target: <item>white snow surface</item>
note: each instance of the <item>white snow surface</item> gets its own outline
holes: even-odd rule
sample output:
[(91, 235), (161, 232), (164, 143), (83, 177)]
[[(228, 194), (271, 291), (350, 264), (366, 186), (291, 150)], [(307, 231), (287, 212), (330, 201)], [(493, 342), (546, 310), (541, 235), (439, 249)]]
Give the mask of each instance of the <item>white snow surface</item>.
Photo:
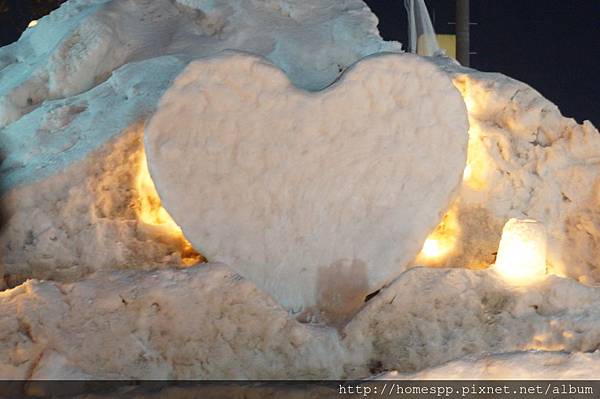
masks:
[(190, 61), (232, 48), (261, 54), (286, 71), (293, 82), (300, 87), (315, 89), (328, 85), (348, 66), (364, 56), (384, 50), (400, 50), (400, 44), (383, 42), (376, 28), (377, 20), (362, 1), (201, 1), (188, 6), (169, 0), (71, 0), (27, 30), (17, 42), (0, 49), (0, 194), (2, 198), (2, 230), (0, 234), (0, 268), (14, 280), (29, 277), (73, 280), (97, 269), (178, 265), (183, 257), (181, 234), (177, 237), (162, 223), (149, 223), (143, 218), (142, 205), (149, 200), (158, 213), (160, 205), (156, 193), (144, 192), (139, 183), (146, 167), (143, 147), (140, 142), (143, 124), (154, 109), (163, 92)]
[[(160, 215), (164, 212), (148, 174), (143, 147), (143, 124), (136, 123), (83, 159), (40, 181), (16, 187), (2, 196), (3, 228), (0, 234), (0, 263), (11, 287), (28, 277), (73, 281), (95, 270), (122, 268), (172, 267), (184, 264), (187, 256), (196, 257), (188, 249), (189, 245), (177, 227), (167, 218)], [(75, 123), (70, 128), (78, 128)]]
[[(411, 269), (369, 301), (353, 320), (336, 328), (297, 322), (269, 296), (225, 266), (212, 264), (181, 270), (186, 247), (182, 233), (174, 231), (148, 178), (142, 137), (144, 124), (167, 88), (190, 61), (231, 48), (256, 52), (283, 69), (299, 88), (317, 90), (334, 81), (341, 70), (367, 55), (384, 50), (399, 50), (399, 43), (384, 43), (377, 33), (375, 17), (361, 1), (215, 1), (70, 0), (9, 46), (0, 49), (0, 186), (1, 196), (0, 269), (10, 287), (29, 277), (49, 278), (55, 281), (31, 280), (0, 293), (0, 376), (7, 379), (56, 378), (355, 378), (393, 369), (406, 378), (459, 378), (480, 376), (487, 378), (586, 378), (597, 376), (600, 341), (600, 274), (598, 203), (600, 137), (594, 125), (562, 117), (558, 108), (529, 86), (502, 75), (471, 70), (437, 59), (463, 94), (469, 114), (468, 173), (452, 209), (457, 215), (456, 244), (449, 255), (417, 263), (458, 269)], [(503, 224), (511, 217), (534, 218), (544, 223), (549, 234), (548, 257), (550, 271), (584, 282), (551, 276), (535, 286), (519, 288), (507, 286), (492, 272), (460, 269), (486, 267), (493, 262)]]
[[(85, 157), (91, 145), (96, 148), (135, 120), (143, 118), (161, 95), (164, 83), (172, 79), (190, 60), (215, 54), (226, 49), (238, 49), (262, 55), (283, 69), (297, 86), (309, 89), (317, 89), (328, 85), (348, 66), (365, 56), (385, 50), (400, 50), (400, 43), (386, 43), (379, 37), (376, 18), (361, 0), (264, 1), (260, 0), (246, 1), (229, 0), (188, 2), (192, 8), (170, 0), (71, 0), (27, 30), (18, 42), (0, 49), (0, 127), (6, 127), (42, 105), (46, 107), (34, 119), (48, 114), (52, 105), (56, 108), (66, 98), (69, 103), (80, 93), (85, 110), (67, 113), (59, 123), (67, 124), (64, 119), (74, 115), (88, 120), (77, 121), (82, 131), (63, 134), (59, 136), (45, 134), (47, 142), (42, 148), (30, 140), (2, 141), (4, 152), (14, 158), (9, 167), (25, 169), (17, 172), (26, 176), (3, 178), (3, 191), (26, 180), (39, 178), (58, 171), (67, 162)], [(118, 92), (110, 96), (107, 92), (91, 94), (94, 100), (89, 104), (90, 91), (104, 82)], [(35, 149), (43, 151), (34, 161), (21, 158)], [(123, 65), (129, 72), (118, 71)]]
[(497, 73), (487, 73), (459, 67), (440, 58), (437, 62), (454, 77), (455, 84), (463, 94), (469, 113), (470, 132), (468, 159), (469, 177), (465, 179), (453, 209), (459, 226), (455, 234), (457, 242), (452, 251), (444, 256), (427, 262), (419, 259), (418, 265), (482, 268), (494, 262), (503, 226), (510, 218), (533, 219), (543, 223), (548, 233), (547, 260), (550, 272), (574, 278), (591, 285), (597, 285), (600, 279), (600, 214), (598, 210), (600, 189), (600, 134), (590, 121), (579, 124), (573, 119), (563, 117), (557, 107), (528, 85)]
[[(577, 358), (585, 361), (588, 368), (598, 370), (598, 354), (547, 357), (540, 359), (528, 354), (531, 350), (593, 352), (600, 343), (600, 290), (587, 287), (572, 280), (552, 277), (524, 291), (505, 285), (492, 271), (448, 270), (421, 268), (409, 270), (370, 301), (350, 323), (338, 328), (300, 323), (257, 287), (224, 265), (208, 264), (184, 270), (140, 271), (102, 271), (74, 283), (31, 280), (0, 295), (0, 375), (9, 379), (43, 379), (48, 378), (209, 379), (361, 378), (386, 370), (440, 377), (453, 375), (452, 368), (425, 370), (447, 362), (464, 358), (455, 370), (456, 376), (464, 375), (467, 364), (477, 357), (476, 366), (488, 361), (501, 365), (516, 357), (492, 354), (524, 352), (532, 364), (547, 365), (545, 378), (585, 376), (574, 363)], [(491, 378), (504, 376), (505, 367), (483, 369), (480, 375)], [(572, 375), (567, 372), (569, 364), (574, 365)], [(532, 378), (539, 376), (540, 372), (531, 372)], [(559, 362), (564, 366), (549, 367)]]
[(576, 353), (533, 351), (519, 352), (491, 355), (480, 357), (471, 356), (414, 373), (399, 373), (394, 371), (381, 374), (376, 378), (388, 380), (526, 380), (596, 380), (600, 374), (600, 350), (589, 353)]
[(150, 171), (163, 203), (193, 245), (211, 261), (224, 262), (268, 292), (287, 308), (298, 313), (320, 311), (330, 320), (346, 317), (362, 304), (364, 297), (398, 276), (419, 251), (428, 233), (437, 225), (461, 181), (466, 158), (468, 124), (464, 101), (447, 76), (432, 64), (414, 55), (387, 53), (358, 61), (334, 84), (316, 93), (295, 88), (280, 70), (258, 58), (246, 54), (232, 53), (191, 63), (167, 91), (145, 130), (145, 143)]

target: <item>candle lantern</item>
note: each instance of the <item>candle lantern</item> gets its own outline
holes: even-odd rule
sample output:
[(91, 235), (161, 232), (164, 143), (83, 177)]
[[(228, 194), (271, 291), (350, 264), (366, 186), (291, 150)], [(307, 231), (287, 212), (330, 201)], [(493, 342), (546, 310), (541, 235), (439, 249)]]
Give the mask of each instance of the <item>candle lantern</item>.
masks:
[(510, 219), (504, 226), (496, 260), (495, 269), (501, 276), (511, 283), (524, 284), (542, 279), (546, 274), (546, 254), (547, 240), (546, 231), (544, 225), (534, 220), (522, 219)]

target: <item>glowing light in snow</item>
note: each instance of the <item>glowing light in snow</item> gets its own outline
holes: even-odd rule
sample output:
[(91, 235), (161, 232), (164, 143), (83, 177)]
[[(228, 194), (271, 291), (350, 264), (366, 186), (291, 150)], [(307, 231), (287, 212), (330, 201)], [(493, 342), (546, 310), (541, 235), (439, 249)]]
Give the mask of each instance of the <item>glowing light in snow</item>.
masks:
[(425, 242), (422, 251), (425, 256), (432, 258), (436, 258), (442, 256), (446, 252), (443, 243), (436, 239), (432, 238), (428, 238)]
[(179, 245), (181, 253), (182, 261), (185, 265), (190, 266), (203, 261), (203, 257), (195, 251), (191, 244), (185, 237), (181, 229), (171, 217), (162, 205), (148, 169), (146, 156), (144, 152), (141, 157), (136, 182), (136, 188), (139, 194), (140, 201), (140, 205), (137, 213), (140, 221), (150, 227), (156, 227), (170, 242), (174, 242)]
[(467, 163), (463, 175), (463, 183), (469, 188), (475, 191), (480, 191), (486, 188), (489, 183), (490, 175), (487, 157), (487, 153), (482, 136), (481, 130), (478, 124), (475, 120), (471, 120), (470, 124), (468, 145), (467, 158)]
[(38, 21), (37, 20), (33, 20), (28, 24), (28, 28), (32, 28), (36, 26), (38, 23)]
[(507, 281), (511, 283), (522, 285), (532, 282), (538, 281), (546, 275), (546, 255), (547, 239), (544, 225), (534, 220), (522, 219), (510, 219), (504, 226), (494, 269)]
[(463, 76), (459, 76), (453, 80), (455, 87), (460, 91), (466, 106), (469, 117), (469, 132), (467, 164), (463, 176), (463, 181), (466, 186), (475, 191), (480, 191), (487, 187), (490, 179), (488, 162), (487, 157), (487, 150), (484, 142), (485, 138), (483, 134), (477, 117), (479, 114), (479, 108), (476, 96), (470, 88), (468, 79)]
[(447, 258), (455, 249), (460, 231), (458, 220), (458, 214), (456, 205), (454, 205), (444, 216), (441, 222), (431, 234), (427, 238), (419, 255), (417, 256), (416, 263), (420, 265), (435, 266), (440, 262)]
[(467, 164), (464, 170), (463, 175), (463, 179), (464, 181), (468, 181), (472, 176), (472, 170), (471, 166)]

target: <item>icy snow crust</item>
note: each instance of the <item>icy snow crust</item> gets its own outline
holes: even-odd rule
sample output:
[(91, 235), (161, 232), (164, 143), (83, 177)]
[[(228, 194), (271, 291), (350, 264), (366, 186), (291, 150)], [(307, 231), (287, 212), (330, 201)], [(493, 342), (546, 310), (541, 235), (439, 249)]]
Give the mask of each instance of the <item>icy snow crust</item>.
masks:
[(83, 159), (134, 124), (141, 121), (153, 111), (160, 95), (169, 85), (171, 81), (186, 64), (174, 57), (166, 56), (145, 61), (128, 64), (113, 73), (109, 80), (81, 94), (44, 102), (36, 108), (3, 128), (0, 140), (4, 155), (4, 159), (0, 167), (1, 178), (0, 191), (3, 194), (15, 187), (35, 182), (63, 171), (73, 163)]
[[(413, 268), (368, 302), (355, 319), (337, 328), (299, 323), (260, 290), (224, 266), (210, 264), (186, 270), (113, 270), (180, 265), (184, 252), (181, 235), (174, 234), (162, 224), (145, 223), (142, 203), (150, 203), (151, 213), (161, 213), (160, 202), (140, 185), (145, 168), (142, 128), (165, 89), (190, 60), (228, 48), (246, 49), (308, 26), (318, 41), (291, 42), (284, 52), (260, 53), (288, 72), (298, 86), (317, 89), (362, 56), (398, 45), (383, 43), (376, 31), (376, 19), (360, 1), (303, 2), (281, 1), (199, 1), (185, 5), (164, 1), (70, 1), (9, 47), (0, 48), (0, 141), (3, 161), (0, 170), (2, 188), (0, 254), (6, 282), (12, 285), (27, 277), (51, 278), (59, 281), (32, 280), (0, 294), (0, 377), (5, 378), (146, 378), (167, 376), (185, 378), (316, 378), (365, 375), (396, 369), (403, 378), (522, 378), (597, 378), (600, 372), (597, 349), (600, 345), (598, 269), (598, 185), (599, 133), (589, 122), (579, 126), (529, 86), (504, 76), (460, 68), (438, 59), (464, 95), (471, 123), (467, 165), (471, 166), (456, 203), (458, 225), (457, 244), (450, 255), (426, 263), (431, 266), (484, 267), (493, 262), (502, 226), (509, 217), (528, 216), (544, 222), (550, 231), (549, 260), (552, 271), (578, 278), (583, 284), (553, 276), (537, 286), (521, 289), (508, 287), (489, 271)], [(332, 55), (320, 73), (311, 54)], [(274, 38), (266, 35), (268, 23), (280, 27)], [(299, 82), (306, 72), (314, 86)], [(272, 54), (290, 54), (288, 67), (282, 58)], [(113, 49), (101, 43), (110, 39)]]
[(282, 305), (299, 313), (317, 307), (329, 320), (346, 317), (362, 304), (364, 297), (398, 275), (417, 254), (426, 238), (447, 208), (461, 180), (466, 159), (468, 125), (464, 101), (448, 77), (432, 64), (412, 55), (386, 54), (369, 57), (352, 66), (336, 83), (317, 93), (296, 89), (280, 70), (256, 57), (237, 52), (193, 63), (178, 77), (162, 99), (144, 134), (150, 172), (165, 206), (197, 249), (211, 260), (226, 263), (275, 297)]

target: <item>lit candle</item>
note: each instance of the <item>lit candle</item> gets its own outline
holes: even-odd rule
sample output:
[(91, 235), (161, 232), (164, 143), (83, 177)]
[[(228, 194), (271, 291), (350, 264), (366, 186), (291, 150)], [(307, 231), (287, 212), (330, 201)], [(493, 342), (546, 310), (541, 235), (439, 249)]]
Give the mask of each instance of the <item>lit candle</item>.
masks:
[(507, 281), (516, 284), (526, 284), (530, 282), (538, 281), (546, 275), (546, 254), (547, 240), (546, 231), (544, 225), (534, 220), (510, 219), (504, 226), (494, 269)]

